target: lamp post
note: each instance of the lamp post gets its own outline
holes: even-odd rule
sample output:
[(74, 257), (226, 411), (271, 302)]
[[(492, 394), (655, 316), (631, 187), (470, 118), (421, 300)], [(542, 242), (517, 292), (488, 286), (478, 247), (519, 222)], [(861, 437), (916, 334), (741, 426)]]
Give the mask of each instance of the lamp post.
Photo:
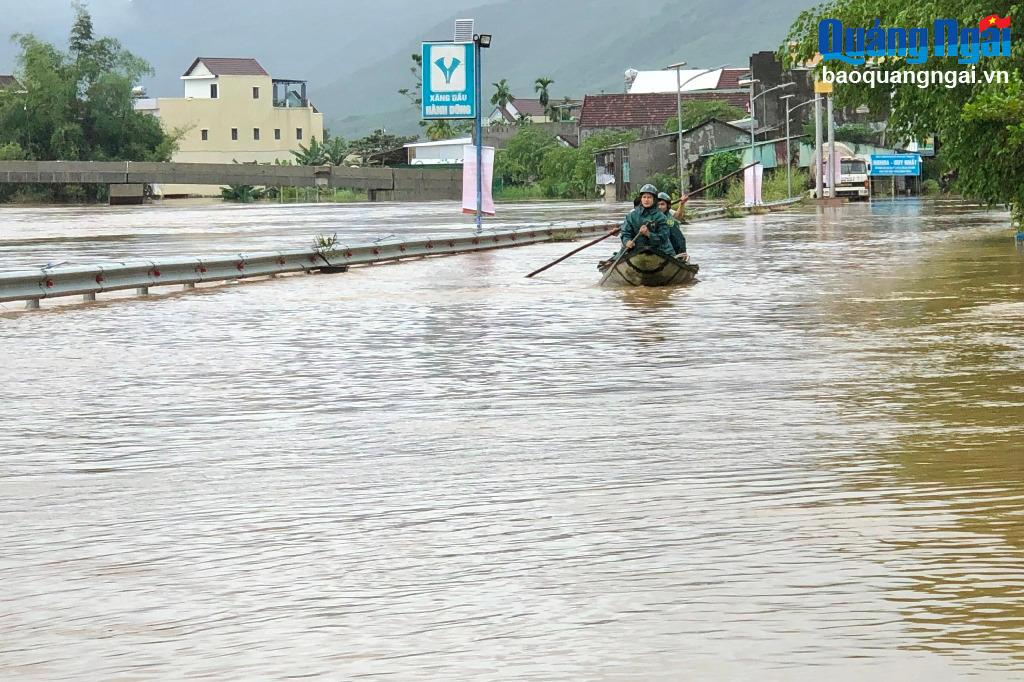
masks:
[(681, 91), (682, 85), (680, 81), (681, 75), (680, 69), (688, 63), (682, 61), (668, 66), (663, 70), (675, 70), (676, 78), (677, 121), (677, 167), (678, 179), (680, 190), (680, 196), (682, 196), (683, 190), (683, 171), (682, 148), (682, 114)]
[(779, 97), (786, 102), (786, 139), (787, 161), (787, 198), (792, 198), (792, 180), (791, 173), (792, 169), (790, 123), (791, 113), (804, 106), (817, 102), (819, 99), (817, 96), (813, 99), (806, 101), (791, 108), (789, 100), (796, 95), (790, 94)]
[(482, 230), (482, 105), (481, 84), (482, 80), (481, 73), (481, 50), (491, 47), (492, 34), (475, 34), (473, 38), (474, 47), (475, 103), (475, 114), (474, 127), (476, 147), (476, 230), (479, 234)]
[(754, 96), (754, 84), (760, 82), (759, 79), (746, 79), (738, 81), (738, 85), (742, 86), (749, 85), (749, 89), (750, 115), (751, 119), (750, 124), (750, 141), (751, 163), (755, 163), (755, 115), (754, 104), (755, 100), (775, 90), (790, 87), (795, 84), (791, 82), (783, 83), (773, 87), (764, 90), (758, 95)]
[(702, 70), (692, 76), (686, 80), (681, 82), (681, 67), (686, 65), (685, 60), (662, 68), (665, 70), (675, 70), (676, 76), (677, 122), (677, 167), (680, 196), (684, 194), (687, 188), (684, 170), (683, 139), (682, 110), (681, 88), (702, 75), (724, 68), (723, 66)]

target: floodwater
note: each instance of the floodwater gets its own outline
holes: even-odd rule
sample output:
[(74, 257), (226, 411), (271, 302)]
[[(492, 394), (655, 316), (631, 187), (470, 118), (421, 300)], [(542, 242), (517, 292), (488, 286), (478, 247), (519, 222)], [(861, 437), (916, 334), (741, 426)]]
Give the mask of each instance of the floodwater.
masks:
[[(19, 303), (0, 307), (0, 679), (98, 679), (681, 680), (1024, 679), (1024, 262), (1001, 215), (957, 202), (882, 201), (819, 211), (814, 208), (691, 225), (686, 234), (702, 280), (693, 287), (664, 290), (599, 289), (594, 261), (612, 250), (600, 245), (528, 281), (523, 274), (571, 248), (550, 244), (175, 293), (22, 311)], [(357, 240), (381, 232), (469, 229), (453, 205), (410, 205), (0, 210), (0, 253), (6, 267), (113, 257), (301, 246), (317, 231)], [(608, 208), (525, 204), (504, 211), (505, 225), (602, 218)]]

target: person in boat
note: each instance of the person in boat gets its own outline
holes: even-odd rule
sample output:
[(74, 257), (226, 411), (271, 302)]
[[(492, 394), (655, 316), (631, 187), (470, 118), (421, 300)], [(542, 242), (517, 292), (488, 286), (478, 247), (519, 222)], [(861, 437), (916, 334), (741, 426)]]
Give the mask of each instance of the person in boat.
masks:
[(668, 256), (674, 256), (666, 217), (657, 207), (656, 203), (658, 190), (654, 185), (646, 184), (640, 188), (640, 204), (627, 214), (620, 228), (620, 238), (624, 249), (628, 251), (637, 248), (647, 248)]
[(686, 252), (686, 242), (685, 237), (681, 229), (681, 223), (673, 214), (671, 210), (671, 198), (669, 194), (662, 192), (657, 195), (657, 205), (659, 210), (666, 216), (666, 220), (669, 230), (670, 241), (674, 252), (677, 257), (683, 260), (688, 260), (688, 256)]

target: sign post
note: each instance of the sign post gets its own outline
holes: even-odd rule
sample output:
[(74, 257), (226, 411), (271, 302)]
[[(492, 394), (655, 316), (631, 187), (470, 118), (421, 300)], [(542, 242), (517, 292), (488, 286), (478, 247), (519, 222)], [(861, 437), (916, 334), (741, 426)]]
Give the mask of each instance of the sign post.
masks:
[(426, 120), (447, 119), (474, 119), (476, 167), (476, 221), (477, 231), (482, 230), (483, 198), (482, 186), (483, 174), (481, 83), (480, 61), (481, 47), (489, 47), (490, 35), (473, 37), (472, 42), (423, 42), (422, 47), (422, 94), (421, 117)]
[(476, 66), (475, 71), (475, 100), (474, 104), (475, 112), (475, 125), (476, 165), (476, 230), (479, 234), (482, 230), (482, 121), (480, 101), (481, 87), (480, 48), (480, 42), (478, 37), (474, 37), (474, 58)]

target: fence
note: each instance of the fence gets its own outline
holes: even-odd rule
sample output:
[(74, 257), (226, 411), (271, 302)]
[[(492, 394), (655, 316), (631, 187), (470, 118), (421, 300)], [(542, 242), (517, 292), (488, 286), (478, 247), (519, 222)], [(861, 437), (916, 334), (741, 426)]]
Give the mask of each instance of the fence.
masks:
[(193, 289), (197, 284), (305, 272), (340, 272), (351, 266), (431, 256), (449, 255), (544, 242), (567, 230), (582, 237), (607, 232), (613, 225), (599, 224), (559, 230), (550, 227), (415, 241), (382, 241), (354, 246), (335, 245), (329, 249), (309, 249), (199, 258), (177, 258), (142, 260), (85, 266), (62, 266), (0, 273), (0, 302), (25, 300), (29, 309), (39, 308), (42, 299), (80, 295), (87, 301), (95, 300), (99, 293), (133, 289), (140, 295), (148, 295), (150, 287), (180, 285)]

